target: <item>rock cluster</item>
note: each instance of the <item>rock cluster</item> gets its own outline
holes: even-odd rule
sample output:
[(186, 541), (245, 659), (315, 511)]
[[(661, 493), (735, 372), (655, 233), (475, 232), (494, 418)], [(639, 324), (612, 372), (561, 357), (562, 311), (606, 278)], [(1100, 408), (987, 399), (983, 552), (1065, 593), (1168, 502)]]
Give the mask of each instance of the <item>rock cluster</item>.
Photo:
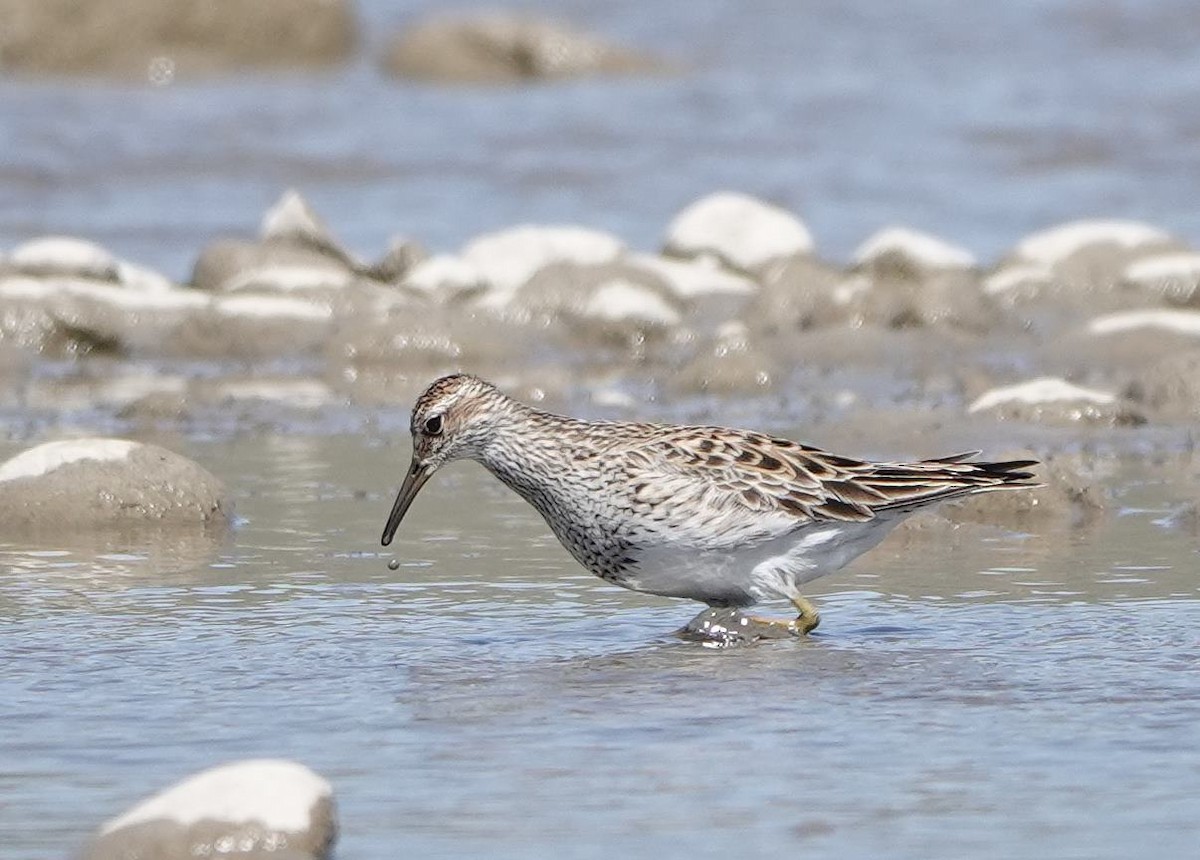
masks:
[[(964, 249), (907, 228), (888, 228), (865, 240), (846, 267), (820, 259), (804, 222), (777, 206), (734, 193), (714, 193), (688, 206), (667, 226), (660, 255), (633, 251), (609, 233), (570, 225), (520, 225), (475, 237), (457, 251), (430, 255), (412, 240), (397, 238), (377, 263), (355, 260), (298, 194), (289, 191), (265, 216), (258, 238), (219, 239), (200, 252), (189, 284), (175, 284), (86, 240), (49, 237), (28, 242), (0, 259), (0, 347), (45, 356), (115, 355), (128, 358), (263, 361), (291, 356), (325, 365), (304, 391), (278, 397), (320, 404), (338, 396), (365, 402), (403, 400), (434, 373), (465, 367), (522, 384), (551, 382), (566, 361), (582, 380), (648, 376), (676, 395), (773, 391), (794, 380), (797, 368), (839, 371), (851, 366), (904, 369), (961, 403), (962, 413), (1018, 422), (1123, 426), (1195, 414), (1195, 389), (1177, 355), (1200, 347), (1200, 310), (1191, 307), (1193, 259), (1181, 242), (1150, 226), (1120, 222), (1080, 222), (1031, 235), (989, 271)], [(177, 398), (205, 399), (196, 381), (182, 378), (144, 389), (146, 414), (170, 413)], [(241, 385), (271, 397), (262, 378)]]

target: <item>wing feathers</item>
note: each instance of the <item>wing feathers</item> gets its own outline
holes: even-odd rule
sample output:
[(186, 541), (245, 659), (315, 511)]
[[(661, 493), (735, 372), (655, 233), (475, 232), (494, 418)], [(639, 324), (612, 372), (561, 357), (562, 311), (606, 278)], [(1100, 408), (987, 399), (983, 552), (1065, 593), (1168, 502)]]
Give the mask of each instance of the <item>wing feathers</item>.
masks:
[(667, 467), (674, 485), (683, 480), (715, 507), (739, 507), (751, 513), (781, 512), (801, 520), (866, 521), (883, 512), (907, 508), (977, 492), (1038, 485), (1029, 469), (1037, 461), (1021, 460), (993, 463), (971, 461), (980, 452), (969, 452), (907, 464), (876, 463), (830, 454), (819, 449), (751, 432), (708, 427), (652, 427), (652, 436), (636, 460), (654, 471)]

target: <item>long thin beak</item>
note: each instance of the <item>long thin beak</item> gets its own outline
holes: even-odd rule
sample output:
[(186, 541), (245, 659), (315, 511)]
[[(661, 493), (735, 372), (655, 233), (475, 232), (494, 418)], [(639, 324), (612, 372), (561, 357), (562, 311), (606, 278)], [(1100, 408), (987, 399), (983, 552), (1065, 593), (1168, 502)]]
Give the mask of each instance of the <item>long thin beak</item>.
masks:
[(414, 459), (399, 490), (384, 530), (381, 541), (383, 546), (389, 546), (403, 518), (420, 490), (432, 475), (434, 470), (426, 466), (422, 466)]

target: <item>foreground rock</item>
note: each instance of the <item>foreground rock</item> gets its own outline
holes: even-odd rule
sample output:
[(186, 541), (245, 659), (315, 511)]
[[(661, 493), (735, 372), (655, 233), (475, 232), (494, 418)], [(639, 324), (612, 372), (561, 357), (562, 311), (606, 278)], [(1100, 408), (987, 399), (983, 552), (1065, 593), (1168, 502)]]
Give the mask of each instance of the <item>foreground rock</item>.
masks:
[(0, 69), (10, 72), (148, 77), (155, 83), (168, 83), (175, 77), (253, 67), (306, 67), (326, 65), (348, 59), (357, 37), (351, 0), (258, 0), (254, 2), (213, 4), (210, 0), (103, 0), (81, 3), (70, 0), (0, 0), (0, 20), (6, 22), (0, 33)]
[(232, 508), (221, 482), (195, 462), (158, 446), (119, 439), (89, 438), (50, 442), (31, 448), (0, 464), (0, 530), (9, 535), (112, 527), (167, 526), (217, 527), (226, 525)]
[(304, 765), (285, 760), (262, 759), (233, 762), (197, 773), (151, 797), (121, 815), (103, 824), (81, 854), (81, 860), (192, 860), (197, 857), (236, 857), (242, 860), (322, 860), (329, 857), (337, 834), (336, 811), (330, 784)]
[(386, 51), (382, 62), (384, 70), (397, 77), (452, 84), (503, 84), (534, 80), (554, 80), (594, 75), (632, 74), (654, 72), (665, 67), (659, 61), (613, 45), (555, 23), (508, 14), (498, 13), (461, 17), (436, 18), (417, 24), (396, 36)]

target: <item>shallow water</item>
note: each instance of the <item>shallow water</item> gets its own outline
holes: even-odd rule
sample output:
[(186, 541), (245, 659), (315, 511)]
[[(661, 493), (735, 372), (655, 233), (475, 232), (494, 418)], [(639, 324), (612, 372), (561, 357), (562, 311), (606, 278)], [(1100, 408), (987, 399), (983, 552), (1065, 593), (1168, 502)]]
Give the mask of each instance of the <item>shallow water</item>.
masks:
[(810, 849), (834, 856), (965, 857), (1190, 856), (1200, 811), (1200, 589), (1194, 540), (1159, 524), (1169, 507), (1160, 488), (1118, 475), (1123, 511), (1098, 531), (1070, 534), (1051, 525), (1034, 536), (963, 527), (896, 535), (848, 570), (813, 585), (824, 621), (813, 638), (712, 651), (672, 636), (697, 607), (614, 589), (577, 568), (526, 505), (470, 463), (451, 467), (426, 489), (388, 552), (376, 542), (408, 450), (402, 442), (368, 435), (177, 441), (175, 446), (230, 481), (242, 521), (226, 538), (162, 541), (152, 556), (130, 543), (101, 547), (75, 535), (60, 548), (4, 546), (0, 577), (0, 749), (6, 750), (0, 793), (6, 859), (24, 860), (65, 854), (101, 819), (176, 778), (222, 760), (271, 754), (298, 758), (335, 783), (343, 827), (337, 855), (346, 860), (404, 855), (509, 857), (708, 856)]
[(690, 201), (724, 187), (776, 200), (808, 220), (822, 254), (840, 260), (875, 230), (896, 222), (942, 235), (989, 260), (1035, 229), (1075, 217), (1143, 218), (1193, 241), (1200, 239), (1197, 199), (1200, 65), (1193, 61), (1200, 16), (1189, 0), (1097, 3), (1092, 0), (1027, 0), (983, 5), (941, 0), (915, 0), (901, 9), (871, 0), (810, 0), (804, 3), (626, 2), (514, 3), (679, 63), (681, 75), (505, 89), (443, 89), (386, 80), (369, 59), (388, 34), (429, 11), (479, 4), (366, 0), (359, 4), (366, 44), (359, 62), (333, 74), (245, 77), (161, 87), (0, 80), (0, 142), (3, 146), (0, 249), (45, 232), (89, 236), (121, 254), (186, 278), (202, 243), (218, 235), (253, 232), (262, 213), (290, 185), (300, 189), (344, 241), (369, 259), (381, 255), (391, 234), (407, 235), (449, 251), (480, 232), (528, 221), (579, 223), (613, 231), (637, 248), (656, 248), (671, 217)]

